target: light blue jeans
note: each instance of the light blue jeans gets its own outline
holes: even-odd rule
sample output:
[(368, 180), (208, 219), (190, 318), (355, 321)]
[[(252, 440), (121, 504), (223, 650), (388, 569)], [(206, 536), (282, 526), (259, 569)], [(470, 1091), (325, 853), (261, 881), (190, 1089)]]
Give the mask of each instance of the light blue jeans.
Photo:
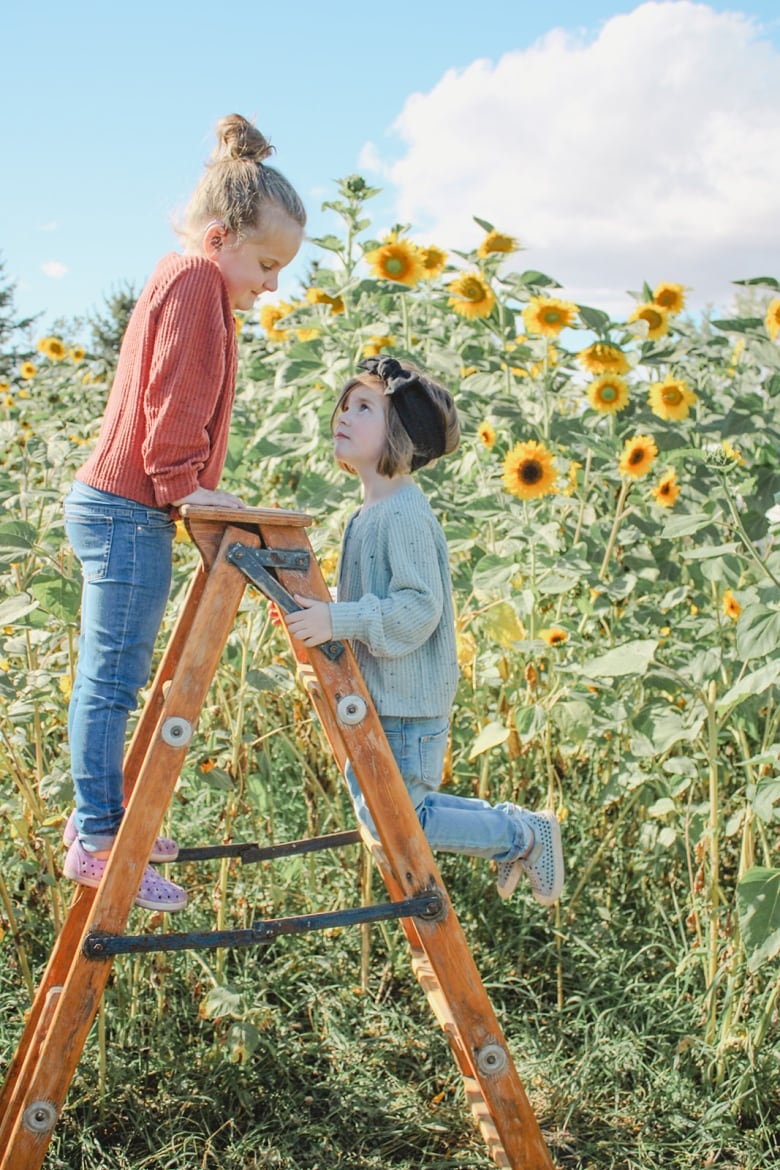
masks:
[[(440, 793), (440, 788), (449, 733), (449, 723), (439, 718), (380, 717), (380, 721), (431, 849), (440, 852), (460, 853), (497, 860), (512, 860), (525, 853), (528, 842), (527, 832), (518, 808), (509, 802), (493, 806), (484, 800)], [(345, 775), (358, 820), (375, 838), (379, 837), (352, 767), (348, 761)]]
[(123, 758), (129, 713), (136, 707), (138, 691), (148, 682), (155, 642), (170, 590), (174, 524), (166, 510), (151, 507), (75, 482), (65, 501), (66, 534), (82, 566), (83, 582), (78, 664), (67, 720), (76, 800), (75, 822), (82, 844), (93, 850), (110, 848), (123, 816)]

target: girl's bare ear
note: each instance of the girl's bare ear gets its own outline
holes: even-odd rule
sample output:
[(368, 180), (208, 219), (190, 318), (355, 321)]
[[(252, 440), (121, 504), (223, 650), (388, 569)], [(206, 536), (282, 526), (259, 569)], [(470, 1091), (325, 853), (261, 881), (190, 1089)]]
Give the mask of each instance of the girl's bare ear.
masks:
[(227, 230), (224, 224), (220, 221), (215, 221), (210, 222), (206, 227), (203, 234), (203, 250), (205, 255), (210, 259), (215, 259), (219, 254), (224, 245), (227, 235)]

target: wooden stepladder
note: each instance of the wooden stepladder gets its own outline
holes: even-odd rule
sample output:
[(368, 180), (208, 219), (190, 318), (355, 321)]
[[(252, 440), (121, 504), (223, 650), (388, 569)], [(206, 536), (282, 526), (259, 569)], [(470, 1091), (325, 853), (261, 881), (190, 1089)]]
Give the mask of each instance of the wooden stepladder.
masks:
[[(260, 944), (284, 933), (397, 917), (411, 947), (413, 969), (448, 1040), (464, 1082), (467, 1100), (497, 1165), (518, 1170), (554, 1170), (552, 1162), (469, 949), (352, 654), (347, 644), (334, 642), (310, 650), (290, 641), (299, 669), (340, 769), (349, 757), (381, 840), (373, 852), (391, 899), (387, 904), (257, 923), (249, 931), (129, 936), (123, 933), (152, 847), (173, 793), (191, 737), (247, 584), (253, 584), (285, 611), (295, 607), (292, 592), (328, 600), (329, 595), (306, 534), (309, 516), (275, 509), (224, 510), (185, 507), (185, 522), (202, 556), (125, 758), (126, 812), (100, 888), (76, 887), (72, 905), (51, 955), (0, 1094), (0, 1170), (39, 1170), (104, 990), (115, 955), (136, 951)], [(355, 831), (292, 844), (287, 852), (303, 852), (359, 839)], [(219, 855), (234, 847), (216, 845), (213, 851), (181, 849), (180, 860)], [(272, 856), (286, 847), (270, 845), (263, 855)]]

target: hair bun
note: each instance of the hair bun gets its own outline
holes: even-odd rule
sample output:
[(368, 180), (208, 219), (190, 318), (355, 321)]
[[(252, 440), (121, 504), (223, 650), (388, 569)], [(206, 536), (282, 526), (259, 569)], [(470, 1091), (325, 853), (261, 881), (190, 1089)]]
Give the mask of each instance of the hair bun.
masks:
[(216, 128), (218, 143), (215, 153), (215, 158), (228, 158), (236, 160), (249, 160), (260, 163), (274, 152), (274, 147), (255, 126), (241, 115), (232, 114), (220, 119)]

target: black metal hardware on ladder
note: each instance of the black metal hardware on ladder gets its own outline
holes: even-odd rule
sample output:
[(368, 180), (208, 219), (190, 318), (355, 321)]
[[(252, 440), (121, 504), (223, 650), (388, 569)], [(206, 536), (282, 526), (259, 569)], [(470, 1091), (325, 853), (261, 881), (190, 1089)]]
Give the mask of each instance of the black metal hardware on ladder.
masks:
[(198, 932), (117, 936), (103, 933), (87, 933), (82, 944), (82, 952), (87, 958), (104, 959), (120, 954), (252, 946), (269, 944), (279, 936), (393, 919), (417, 917), (434, 920), (441, 912), (443, 905), (440, 895), (436, 891), (394, 902), (257, 922), (249, 929), (212, 932)]
[(239, 842), (207, 846), (181, 847), (178, 854), (169, 864), (183, 862), (236, 857), (243, 864), (249, 864), (281, 857), (305, 854), (360, 842), (361, 836), (359, 830), (349, 830), (314, 838), (305, 839), (268, 846), (260, 846), (255, 843), (243, 843)]
[[(286, 614), (300, 610), (293, 597), (269, 570), (269, 568), (293, 571), (303, 571), (308, 567), (309, 555), (306, 550), (292, 550), (260, 548), (254, 549), (237, 542), (229, 547), (225, 555), (226, 560), (240, 570), (265, 596), (271, 600)], [(343, 642), (332, 640), (315, 647), (331, 661), (336, 662), (344, 652)]]

